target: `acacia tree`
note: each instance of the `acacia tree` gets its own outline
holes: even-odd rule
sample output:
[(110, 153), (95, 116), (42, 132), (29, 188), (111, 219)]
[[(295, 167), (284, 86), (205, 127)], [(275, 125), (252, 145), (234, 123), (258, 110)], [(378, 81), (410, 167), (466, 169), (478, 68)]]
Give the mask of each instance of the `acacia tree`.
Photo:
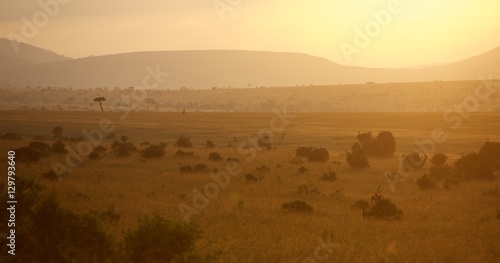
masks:
[(92, 100), (95, 102), (99, 102), (99, 104), (101, 111), (104, 111), (102, 106), (102, 102), (107, 100), (104, 98), (106, 97), (96, 97), (96, 98)]

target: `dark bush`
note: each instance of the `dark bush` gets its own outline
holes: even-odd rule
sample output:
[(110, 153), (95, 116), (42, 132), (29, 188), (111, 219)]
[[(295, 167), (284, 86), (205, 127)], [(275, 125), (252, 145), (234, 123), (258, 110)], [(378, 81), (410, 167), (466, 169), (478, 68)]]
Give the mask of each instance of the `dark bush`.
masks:
[(402, 210), (398, 209), (390, 200), (386, 199), (381, 199), (374, 205), (371, 208), (368, 212), (363, 211), (363, 217), (365, 218), (369, 218), (371, 217), (376, 219), (385, 220), (394, 220), (401, 219), (403, 213)]
[(208, 140), (206, 142), (206, 147), (209, 148), (215, 148), (215, 145), (212, 141)]
[(197, 164), (192, 168), (193, 172), (198, 173), (204, 173), (208, 172), (208, 168), (207, 165), (203, 164)]
[(20, 134), (11, 132), (9, 132), (2, 134), (0, 137), (3, 140), (22, 140), (22, 136)]
[(262, 175), (258, 176), (254, 176), (253, 174), (245, 174), (245, 179), (246, 181), (251, 183), (252, 182), (258, 182), (262, 180), (263, 180), (263, 176)]
[(308, 171), (308, 169), (303, 166), (301, 166), (298, 170), (299, 173), (302, 174), (306, 174)]
[(155, 217), (141, 221), (137, 229), (133, 231), (129, 231), (126, 235), (125, 240), (125, 249), (131, 262), (139, 262), (143, 263), (154, 262), (206, 262), (217, 259), (215, 254), (205, 255), (199, 254), (196, 250), (196, 243), (201, 237), (201, 232), (196, 225), (183, 223), (170, 220), (166, 220), (156, 215)]
[(431, 178), (427, 175), (423, 175), (422, 177), (416, 180), (417, 185), (423, 190), (431, 189), (435, 189), (437, 187), (437, 183)]
[(94, 149), (87, 157), (89, 159), (94, 161), (102, 159), (101, 158), (101, 157), (99, 153), (99, 152)]
[(151, 145), (144, 149), (141, 154), (145, 158), (151, 159), (152, 158), (160, 158), (164, 156), (165, 154), (165, 145), (161, 144), (157, 144), (159, 145)]
[(96, 218), (91, 215), (78, 215), (68, 210), (59, 207), (58, 203), (53, 198), (49, 198), (37, 205), (32, 217), (29, 221), (24, 223), (26, 231), (24, 234), (19, 233), (20, 237), (26, 236), (26, 240), (20, 240), (18, 256), (16, 252), (16, 257), (23, 257), (22, 262), (76, 262), (105, 262), (113, 260), (114, 253), (112, 240), (105, 232)]
[(314, 210), (309, 204), (304, 201), (300, 200), (296, 200), (294, 201), (288, 202), (281, 205), (281, 208), (283, 211), (295, 213), (312, 213)]
[(475, 153), (471, 153), (462, 157), (455, 162), (455, 167), (457, 172), (462, 176), (467, 179), (485, 179), (490, 180), (494, 179), (494, 171), (490, 161), (486, 160), (482, 155)]
[(192, 147), (193, 145), (191, 141), (190, 137), (180, 136), (182, 137), (177, 138), (177, 140), (174, 145), (178, 147)]
[(128, 137), (124, 136), (122, 136), (120, 141), (116, 140), (113, 142), (111, 146), (115, 156), (120, 157), (126, 157), (130, 156), (131, 153), (137, 150), (135, 146), (130, 142), (128, 142)]
[(256, 167), (255, 172), (262, 173), (264, 172), (267, 173), (271, 171), (269, 167), (265, 165), (263, 165), (259, 167)]
[(354, 143), (351, 148), (353, 152), (347, 152), (346, 150), (346, 156), (347, 156), (346, 160), (350, 167), (358, 169), (364, 169), (369, 167), (370, 165), (364, 151), (362, 147), (359, 143)]
[(421, 169), (425, 164), (427, 162), (428, 156), (425, 154), (419, 153), (421, 152), (414, 151), (407, 155), (405, 153), (403, 156), (403, 164), (406, 169), (410, 170), (417, 169)]
[(209, 154), (208, 159), (212, 161), (222, 161), (224, 160), (222, 156), (218, 153), (217, 152), (213, 152)]
[(55, 126), (52, 130), (52, 132), (54, 136), (54, 137), (59, 139), (63, 137), (63, 127), (59, 126)]
[(372, 156), (393, 156), (396, 150), (396, 142), (394, 137), (392, 133), (387, 131), (382, 131), (374, 138), (371, 132), (365, 133), (359, 133), (356, 138), (361, 145), (366, 154)]
[(360, 209), (364, 210), (368, 208), (369, 208), (370, 204), (368, 201), (364, 200), (357, 200), (351, 207), (351, 208), (356, 209)]
[(445, 154), (439, 153), (437, 154), (435, 154), (430, 160), (430, 161), (432, 165), (437, 167), (441, 167), (445, 165), (448, 158)]
[(196, 155), (192, 152), (185, 152), (181, 150), (179, 150), (175, 153), (175, 157), (187, 157), (198, 158), (200, 157)]
[(296, 156), (299, 157), (306, 157), (310, 154), (309, 153), (313, 151), (314, 147), (306, 147), (302, 146), (298, 148), (297, 148), (296, 152)]
[(16, 157), (15, 161), (18, 162), (37, 162), (41, 158), (41, 154), (36, 150), (30, 147), (26, 146), (27, 147), (22, 147), (14, 150), (16, 153)]
[(321, 176), (321, 180), (328, 181), (335, 181), (337, 178), (337, 176), (335, 172), (326, 172), (328, 173), (323, 173), (322, 178)]
[(40, 141), (33, 141), (27, 146), (37, 151), (42, 155), (48, 154), (50, 152), (51, 148), (47, 143)]
[(51, 147), (52, 151), (53, 152), (57, 154), (66, 154), (68, 152), (65, 147), (66, 147), (64, 143), (60, 141), (56, 141), (58, 142), (53, 143)]
[(307, 154), (308, 161), (315, 162), (325, 162), (329, 159), (329, 155), (328, 151), (324, 148), (315, 148), (310, 152)]
[(479, 154), (485, 158), (486, 160), (490, 161), (492, 165), (494, 170), (496, 170), (500, 169), (500, 142), (486, 142), (480, 149)]
[(95, 152), (102, 153), (106, 152), (107, 150), (105, 147), (101, 146), (97, 146), (94, 150)]

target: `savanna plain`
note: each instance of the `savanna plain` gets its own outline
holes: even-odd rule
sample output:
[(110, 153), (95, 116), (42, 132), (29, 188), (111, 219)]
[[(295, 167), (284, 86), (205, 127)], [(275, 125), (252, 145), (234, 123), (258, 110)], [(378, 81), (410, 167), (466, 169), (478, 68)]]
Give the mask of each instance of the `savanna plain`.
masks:
[[(462, 176), (455, 171), (456, 161), (473, 152), (478, 152), (487, 142), (500, 142), (500, 114), (475, 112), (465, 118), (457, 113), (453, 119), (443, 117), (443, 113), (283, 113), (284, 108), (278, 107), (278, 113), (131, 112), (126, 118), (118, 112), (4, 110), (0, 114), (0, 134), (15, 133), (20, 136), (1, 140), (1, 170), (7, 173), (8, 151), (25, 147), (35, 141), (46, 143), (50, 149), (38, 143), (40, 158), (35, 161), (16, 160), (16, 183), (18, 200), (17, 243), (19, 253), (27, 251), (23, 262), (38, 262), (27, 252), (45, 250), (46, 262), (218, 262), (500, 262), (500, 186), (498, 169), (487, 179)], [(366, 155), (370, 167), (354, 168), (346, 161), (359, 134), (371, 132), (374, 138), (382, 131), (390, 131), (396, 142), (394, 154), (383, 157)], [(433, 170), (434, 164), (428, 161), (391, 186), (386, 176), (387, 172), (397, 172), (403, 155), (427, 149), (428, 159), (439, 153), (446, 155), (442, 176)], [(393, 217), (369, 216), (380, 199), (388, 200), (400, 211)], [(68, 156), (89, 140), (85, 133), (94, 134), (93, 153), (76, 159)], [(298, 154), (299, 147), (324, 148), (328, 154), (319, 160)], [(57, 141), (62, 142), (67, 150), (57, 155), (50, 150)], [(429, 144), (436, 128), (440, 130), (442, 142)], [(106, 120), (108, 131), (96, 136), (102, 120)], [(2, 196), (7, 196), (7, 180), (2, 180)], [(425, 173), (431, 184), (418, 183)], [(35, 246), (23, 249), (23, 242)], [(79, 227), (73, 227), (70, 221), (79, 222)], [(120, 156), (120, 149), (130, 153)], [(63, 129), (54, 133), (56, 125)]]

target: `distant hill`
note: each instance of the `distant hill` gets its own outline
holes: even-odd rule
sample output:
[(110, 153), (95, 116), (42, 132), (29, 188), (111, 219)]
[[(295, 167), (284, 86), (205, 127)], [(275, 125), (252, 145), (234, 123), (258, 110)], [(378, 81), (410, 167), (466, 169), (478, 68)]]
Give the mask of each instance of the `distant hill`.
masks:
[(9, 84), (13, 86), (49, 86), (82, 88), (97, 87), (127, 87), (141, 85), (148, 66), (155, 68), (158, 64), (161, 70), (170, 74), (159, 87), (175, 89), (182, 87), (189, 87), (193, 88), (265, 86), (326, 85), (343, 83), (390, 82), (406, 82), (444, 80), (476, 80), (480, 76), (487, 76), (491, 74), (496, 78), (500, 77), (500, 47), (485, 54), (455, 63), (442, 66), (419, 69), (379, 69), (344, 66), (325, 59), (304, 54), (272, 52), (226, 50), (214, 51), (168, 51), (128, 53), (59, 61), (44, 64), (30, 65), (18, 68), (0, 70), (0, 84)]
[(5, 68), (9, 68), (9, 63), (12, 63), (12, 67), (17, 67), (24, 63), (23, 66), (30, 65), (60, 61), (66, 61), (71, 59), (60, 55), (59, 55), (54, 52), (39, 48), (28, 44), (22, 43), (18, 43), (18, 52), (13, 48), (12, 44), (9, 39), (0, 38), (0, 57), (2, 60), (1, 67)]

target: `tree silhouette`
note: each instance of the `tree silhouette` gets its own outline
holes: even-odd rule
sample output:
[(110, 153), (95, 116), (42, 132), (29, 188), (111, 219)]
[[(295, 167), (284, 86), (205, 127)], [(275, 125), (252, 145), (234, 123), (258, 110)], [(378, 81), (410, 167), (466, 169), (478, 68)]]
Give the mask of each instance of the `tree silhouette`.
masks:
[(99, 102), (99, 104), (101, 111), (104, 111), (102, 106), (102, 102), (107, 100), (104, 98), (106, 97), (97, 97), (92, 101)]

